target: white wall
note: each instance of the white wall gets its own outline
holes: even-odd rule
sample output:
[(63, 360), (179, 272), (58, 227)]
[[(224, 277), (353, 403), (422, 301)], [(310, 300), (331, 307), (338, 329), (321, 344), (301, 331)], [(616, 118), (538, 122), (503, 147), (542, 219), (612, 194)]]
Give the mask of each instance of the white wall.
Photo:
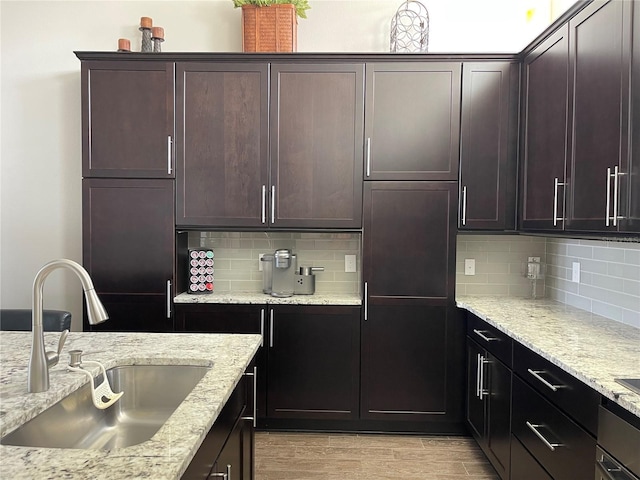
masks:
[[(119, 37), (131, 38), (134, 51), (140, 47), (137, 25), (141, 16), (151, 16), (156, 24), (165, 28), (164, 51), (241, 51), (240, 11), (233, 8), (231, 0), (173, 1), (4, 1), (0, 1), (0, 109), (0, 306), (4, 308), (26, 308), (30, 306), (32, 280), (38, 269), (49, 260), (62, 257), (81, 261), (81, 149), (80, 126), (80, 64), (72, 51), (115, 51)], [(423, 0), (430, 12), (431, 26), (431, 52), (516, 52), (546, 26), (545, 0)], [(388, 51), (389, 23), (401, 0), (364, 0), (348, 1), (310, 0), (309, 19), (300, 21), (298, 31), (298, 50), (302, 52), (365, 52)], [(54, 272), (45, 289), (45, 307), (72, 310), (76, 329), (81, 317), (81, 289), (70, 273)], [(541, 4), (532, 22), (526, 23), (526, 9)]]

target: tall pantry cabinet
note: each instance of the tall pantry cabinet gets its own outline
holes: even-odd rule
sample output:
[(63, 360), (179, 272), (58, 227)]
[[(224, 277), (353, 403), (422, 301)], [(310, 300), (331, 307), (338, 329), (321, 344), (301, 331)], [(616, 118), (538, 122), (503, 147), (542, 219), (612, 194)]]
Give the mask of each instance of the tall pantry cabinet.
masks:
[(365, 109), (365, 181), (363, 220), (363, 309), (361, 355), (361, 419), (373, 428), (383, 425), (386, 430), (455, 432), (462, 419), (463, 331), (454, 306), (458, 157), (460, 125), (461, 62), (431, 62), (427, 63), (367, 64), (367, 85)]
[(128, 62), (124, 61), (96, 62), (86, 61), (81, 66), (82, 90), (83, 170), (83, 264), (89, 273), (110, 317), (106, 323), (90, 327), (85, 320), (84, 327), (96, 330), (170, 331), (172, 327), (172, 308), (175, 248), (173, 137), (173, 62)]

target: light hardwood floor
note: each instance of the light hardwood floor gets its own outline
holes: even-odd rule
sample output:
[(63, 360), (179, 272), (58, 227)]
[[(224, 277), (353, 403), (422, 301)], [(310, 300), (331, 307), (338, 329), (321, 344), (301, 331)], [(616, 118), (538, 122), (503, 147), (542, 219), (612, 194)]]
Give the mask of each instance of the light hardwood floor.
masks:
[(355, 434), (325, 434), (256, 432), (256, 480), (357, 480), (366, 479), (411, 480), (500, 480), (473, 439), (468, 437), (413, 436), (395, 435)]

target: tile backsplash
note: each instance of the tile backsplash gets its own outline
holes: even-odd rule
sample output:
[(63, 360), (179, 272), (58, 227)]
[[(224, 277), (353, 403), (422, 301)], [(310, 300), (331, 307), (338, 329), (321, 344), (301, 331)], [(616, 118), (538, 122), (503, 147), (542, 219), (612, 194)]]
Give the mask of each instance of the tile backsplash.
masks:
[[(456, 295), (488, 295), (528, 297), (532, 296), (533, 288), (532, 280), (525, 277), (524, 265), (530, 256), (540, 257), (542, 264), (546, 263), (545, 250), (545, 239), (541, 237), (530, 237), (510, 235), (489, 235), (459, 234), (457, 238), (456, 285)], [(465, 275), (464, 270), (465, 259), (475, 259), (475, 275)], [(536, 296), (542, 296), (544, 292), (544, 280), (535, 280)]]
[[(548, 238), (546, 242), (547, 259), (549, 264), (546, 281), (547, 296), (564, 303), (640, 328), (640, 243), (604, 240), (600, 241), (553, 238)], [(579, 263), (580, 274), (579, 283), (572, 281), (573, 262)]]
[[(531, 296), (531, 281), (524, 277), (523, 264), (529, 256), (539, 256), (546, 267), (545, 280), (537, 282), (537, 294), (544, 290), (544, 296), (608, 318), (640, 328), (640, 243), (608, 240), (586, 240), (518, 235), (474, 235), (460, 234), (457, 239), (456, 290), (458, 295), (482, 295)], [(475, 259), (476, 275), (464, 276), (464, 261), (467, 257)], [(573, 262), (579, 263), (580, 277), (579, 282), (572, 282)]]
[[(288, 248), (297, 254), (297, 266), (313, 266), (324, 267), (324, 271), (316, 273), (316, 293), (359, 293), (360, 271), (361, 234), (357, 233), (241, 232), (189, 232), (188, 244), (190, 248), (208, 248), (213, 250), (215, 255), (214, 291), (223, 293), (234, 292), (262, 292), (262, 273), (259, 269), (259, 254), (264, 253), (271, 253), (280, 248)], [(345, 258), (347, 254), (356, 256), (356, 273), (345, 273)]]

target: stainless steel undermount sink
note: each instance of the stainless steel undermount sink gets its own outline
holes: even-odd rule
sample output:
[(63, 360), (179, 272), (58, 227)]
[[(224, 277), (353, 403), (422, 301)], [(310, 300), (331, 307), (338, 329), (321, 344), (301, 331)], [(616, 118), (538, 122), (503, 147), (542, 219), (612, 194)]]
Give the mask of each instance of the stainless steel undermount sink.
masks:
[(104, 410), (97, 409), (93, 404), (90, 385), (87, 383), (0, 440), (1, 444), (7, 445), (52, 448), (103, 449), (120, 448), (138, 444), (150, 439), (162, 426), (211, 367), (184, 365), (136, 365), (115, 367), (107, 371), (107, 377), (115, 392), (125, 392), (118, 402)]
[(633, 391), (638, 394), (640, 394), (640, 378), (615, 378), (614, 380), (618, 383)]

